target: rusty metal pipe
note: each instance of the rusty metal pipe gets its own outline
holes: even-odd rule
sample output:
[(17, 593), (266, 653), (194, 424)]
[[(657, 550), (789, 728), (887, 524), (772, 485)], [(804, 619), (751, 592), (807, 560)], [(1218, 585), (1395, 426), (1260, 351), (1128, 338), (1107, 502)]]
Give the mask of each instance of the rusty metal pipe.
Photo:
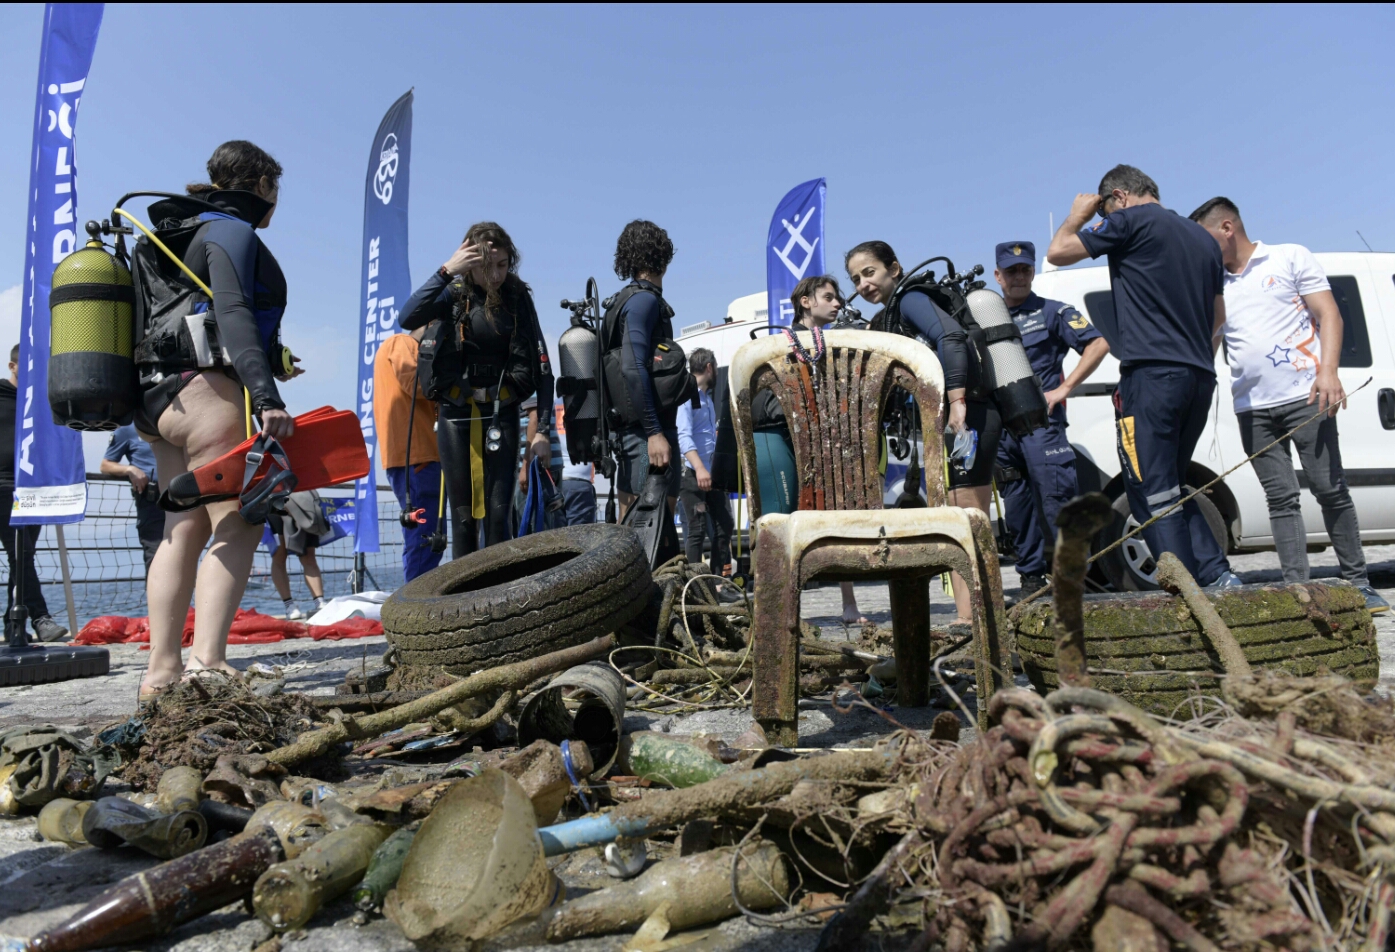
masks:
[(1088, 564), (1091, 540), (1098, 531), (1108, 524), (1113, 514), (1109, 500), (1102, 493), (1090, 493), (1074, 498), (1062, 508), (1057, 517), (1057, 538), (1053, 560), (1054, 609), (1057, 635), (1055, 648), (1060, 684), (1081, 687), (1090, 687), (1084, 632), (1083, 609), (1084, 582)]

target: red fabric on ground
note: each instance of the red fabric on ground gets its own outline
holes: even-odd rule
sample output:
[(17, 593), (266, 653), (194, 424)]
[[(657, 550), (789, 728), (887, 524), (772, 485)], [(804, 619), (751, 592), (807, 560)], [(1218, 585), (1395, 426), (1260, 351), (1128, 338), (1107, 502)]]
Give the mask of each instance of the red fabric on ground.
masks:
[[(262, 644), (307, 637), (317, 641), (359, 638), (384, 634), (380, 622), (361, 618), (345, 620), (331, 625), (317, 626), (272, 617), (250, 609), (238, 609), (230, 628), (228, 644)], [(132, 643), (149, 644), (149, 618), (133, 618), (121, 616), (101, 616), (88, 622), (79, 633), (74, 642), (89, 645)], [(184, 624), (182, 645), (189, 648), (193, 641), (195, 611), (190, 607)]]

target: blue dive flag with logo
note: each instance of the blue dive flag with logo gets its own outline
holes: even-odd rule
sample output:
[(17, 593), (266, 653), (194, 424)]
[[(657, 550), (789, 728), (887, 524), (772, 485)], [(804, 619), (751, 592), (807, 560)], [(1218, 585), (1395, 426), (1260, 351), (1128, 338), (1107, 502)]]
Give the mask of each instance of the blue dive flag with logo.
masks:
[(824, 274), (824, 210), (827, 180), (820, 178), (802, 183), (789, 191), (779, 203), (770, 223), (766, 247), (767, 261), (768, 323), (787, 327), (794, 316), (789, 294), (805, 276)]
[(367, 515), (354, 521), (355, 552), (379, 552), (376, 487), (378, 436), (373, 413), (374, 360), (380, 342), (399, 332), (399, 311), (412, 293), (408, 264), (408, 196), (413, 93), (409, 90), (390, 107), (379, 126), (370, 153), (365, 190), (364, 240), (357, 403), (361, 427), (370, 459), (370, 473), (356, 484), (357, 511)]
[(82, 521), (87, 498), (81, 437), (77, 432), (54, 423), (48, 399), (48, 366), (50, 350), (49, 295), (54, 267), (82, 244), (85, 236), (77, 211), (75, 132), (78, 107), (88, 75), (105, 5), (101, 4), (48, 3), (45, 11), (32, 146), (21, 315), (17, 411), (15, 431), (15, 485), (11, 522), (18, 524), (72, 523)]

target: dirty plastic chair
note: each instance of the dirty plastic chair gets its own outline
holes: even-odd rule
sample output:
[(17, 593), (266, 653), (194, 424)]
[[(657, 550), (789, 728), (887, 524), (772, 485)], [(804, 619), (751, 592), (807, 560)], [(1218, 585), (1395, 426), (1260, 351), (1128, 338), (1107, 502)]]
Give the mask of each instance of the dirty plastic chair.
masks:
[[(754, 659), (753, 713), (773, 743), (796, 745), (799, 683), (800, 593), (813, 577), (835, 581), (887, 579), (889, 586), (900, 703), (911, 707), (928, 703), (930, 672), (929, 579), (948, 569), (956, 570), (969, 586), (979, 719), (984, 724), (989, 696), (1006, 683), (1009, 661), (999, 567), (991, 527), (985, 513), (945, 505), (942, 417), (943, 374), (937, 358), (927, 346), (895, 334), (832, 329), (825, 333), (826, 353), (812, 367), (797, 360), (784, 334), (762, 337), (738, 348), (729, 371), (735, 429), (753, 523), (755, 601), (751, 631)], [(883, 509), (883, 478), (878, 469), (882, 443), (881, 417), (894, 388), (913, 394), (920, 409), (928, 508)], [(779, 400), (790, 428), (797, 470), (799, 512), (762, 515), (751, 414), (752, 397), (769, 388)], [(798, 332), (806, 353), (814, 353), (812, 334)]]

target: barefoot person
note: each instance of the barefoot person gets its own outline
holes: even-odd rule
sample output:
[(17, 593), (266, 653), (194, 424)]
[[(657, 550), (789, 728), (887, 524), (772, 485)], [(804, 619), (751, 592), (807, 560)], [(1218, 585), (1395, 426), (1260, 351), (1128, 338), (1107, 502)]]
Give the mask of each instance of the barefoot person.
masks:
[[(182, 260), (213, 292), (212, 302), (196, 291), (190, 302), (212, 312), (218, 346), (213, 348), (215, 367), (200, 369), (190, 337), (190, 322), (154, 320), (136, 354), (142, 382), (142, 401), (134, 418), (138, 432), (153, 446), (162, 491), (175, 478), (232, 451), (247, 436), (244, 389), (265, 433), (280, 439), (291, 435), (295, 426), (277, 390), (270, 354), (280, 354), (279, 327), (286, 300), (286, 284), (279, 265), (254, 232), (269, 225), (276, 207), (281, 165), (251, 142), (236, 140), (219, 145), (206, 165), (211, 182), (186, 189), (201, 202), (167, 198), (151, 206), (150, 215), (175, 248), (183, 246)], [(166, 516), (163, 539), (153, 558), (146, 585), (152, 638), (149, 665), (140, 690), (147, 699), (178, 679), (185, 670), (180, 640), (192, 595), (197, 617), (188, 670), (216, 669), (235, 674), (226, 657), (228, 631), (245, 589), (262, 526), (250, 524), (239, 514), (239, 501), (233, 498)], [(168, 276), (174, 281), (187, 280), (166, 260)]]

